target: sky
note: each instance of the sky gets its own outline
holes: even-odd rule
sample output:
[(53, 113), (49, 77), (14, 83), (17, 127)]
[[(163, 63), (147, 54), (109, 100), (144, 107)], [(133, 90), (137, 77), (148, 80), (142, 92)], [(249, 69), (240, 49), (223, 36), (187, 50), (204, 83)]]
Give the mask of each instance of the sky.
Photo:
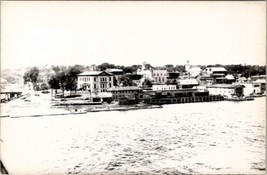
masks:
[(177, 1), (149, 1), (126, 2), (120, 1), (49, 1), (1, 1), (1, 68), (15, 68), (46, 65), (70, 65), (79, 64), (83, 65), (100, 64), (105, 62), (127, 66), (135, 64), (149, 63), (154, 66), (162, 66), (167, 64), (184, 65), (188, 59), (192, 65), (224, 64), (237, 64), (266, 65), (266, 3), (262, 1), (251, 2), (241, 1), (230, 2), (224, 1), (218, 2), (206, 1), (187, 2)]

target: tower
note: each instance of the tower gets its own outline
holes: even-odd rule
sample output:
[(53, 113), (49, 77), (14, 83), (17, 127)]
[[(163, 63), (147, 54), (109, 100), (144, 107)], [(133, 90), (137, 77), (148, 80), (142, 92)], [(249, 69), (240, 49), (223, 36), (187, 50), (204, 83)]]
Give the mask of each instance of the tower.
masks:
[(188, 59), (185, 65), (185, 69), (187, 73), (190, 69), (190, 66), (189, 61)]

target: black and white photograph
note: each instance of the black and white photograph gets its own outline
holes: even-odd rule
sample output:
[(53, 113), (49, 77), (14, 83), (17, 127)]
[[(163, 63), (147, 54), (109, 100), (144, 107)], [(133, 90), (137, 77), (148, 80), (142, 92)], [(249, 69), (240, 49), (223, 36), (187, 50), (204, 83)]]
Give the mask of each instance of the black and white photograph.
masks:
[(0, 161), (2, 174), (29, 175), (151, 175), (266, 174), (266, 1), (1, 1), (1, 45)]

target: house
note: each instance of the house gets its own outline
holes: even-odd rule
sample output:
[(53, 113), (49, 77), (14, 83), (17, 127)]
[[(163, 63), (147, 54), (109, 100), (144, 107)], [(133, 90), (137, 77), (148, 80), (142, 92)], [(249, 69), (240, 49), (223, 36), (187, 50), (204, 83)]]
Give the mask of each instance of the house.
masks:
[(223, 67), (208, 67), (203, 70), (203, 75), (208, 75), (212, 77), (213, 79), (213, 83), (215, 83), (222, 84), (227, 82), (225, 81), (227, 81), (225, 77), (227, 74), (227, 70)]
[(196, 78), (200, 85), (211, 85), (213, 81), (213, 78), (209, 75), (198, 75), (197, 78)]
[(106, 92), (108, 88), (112, 88), (113, 86), (113, 75), (104, 71), (87, 71), (89, 72), (84, 72), (80, 74), (78, 74), (78, 88), (80, 89), (87, 90), (93, 93)]
[(225, 77), (226, 81), (226, 84), (231, 84), (235, 82), (236, 81), (233, 75), (229, 74), (228, 73)]
[(250, 77), (252, 81), (262, 80), (266, 80), (266, 75), (254, 75), (256, 76), (252, 76)]
[(245, 86), (238, 84), (216, 84), (208, 86), (207, 87), (207, 88), (209, 92), (210, 95), (220, 95), (228, 97), (232, 97), (235, 96), (240, 97), (244, 96), (244, 90)]
[(167, 78), (168, 74), (167, 70), (154, 69), (153, 71), (152, 69), (152, 77), (154, 81), (155, 84), (161, 83), (159, 84), (165, 84), (167, 82)]
[(199, 84), (197, 80), (195, 79), (181, 79), (177, 81), (179, 82), (178, 83), (179, 89), (184, 89), (193, 88), (194, 86), (198, 86)]
[(155, 84), (153, 85), (152, 86), (152, 90), (155, 91), (171, 90), (176, 90), (176, 88), (177, 90), (176, 85), (171, 85), (159, 84)]
[(112, 93), (112, 98), (117, 101), (118, 100), (121, 98), (135, 99), (142, 98), (142, 89), (134, 86), (129, 86), (127, 87), (114, 87), (107, 90), (107, 91)]

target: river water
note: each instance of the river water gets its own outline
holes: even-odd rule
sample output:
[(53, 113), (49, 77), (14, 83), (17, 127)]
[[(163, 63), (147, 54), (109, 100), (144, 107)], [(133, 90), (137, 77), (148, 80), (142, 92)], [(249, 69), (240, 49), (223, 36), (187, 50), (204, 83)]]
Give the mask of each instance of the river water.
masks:
[(144, 110), (103, 112), (74, 115), (16, 118), (1, 118), (1, 158), (9, 173), (14, 174), (130, 174), (230, 174), (236, 173), (241, 174), (265, 174), (265, 131), (266, 127), (265, 116), (265, 97), (260, 97), (253, 101), (239, 102), (222, 101), (218, 102), (196, 103), (164, 105), (162, 109), (148, 109)]

